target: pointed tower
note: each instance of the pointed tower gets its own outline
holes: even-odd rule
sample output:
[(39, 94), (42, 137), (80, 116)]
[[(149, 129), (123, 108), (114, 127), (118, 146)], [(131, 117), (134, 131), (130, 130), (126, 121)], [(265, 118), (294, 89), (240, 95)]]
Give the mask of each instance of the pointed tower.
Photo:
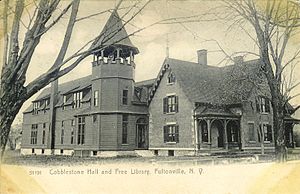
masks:
[(111, 15), (103, 29), (100, 35), (99, 44), (106, 46), (106, 48), (105, 48), (99, 52), (94, 53), (94, 62), (96, 61), (99, 63), (104, 62), (106, 63), (115, 62), (118, 60), (123, 61), (127, 64), (133, 65), (135, 64), (130, 62), (134, 62), (134, 55), (138, 54), (139, 50), (134, 46), (129, 38), (127, 33), (123, 25), (122, 21), (117, 12), (118, 11), (114, 11)]
[(124, 27), (121, 19), (115, 10), (111, 15), (103, 29), (99, 41), (100, 44), (105, 45), (104, 49), (94, 53), (94, 56), (92, 64), (92, 97), (91, 106), (94, 121), (94, 130), (99, 135), (98, 150), (116, 150), (125, 149), (123, 145), (127, 145), (126, 149), (133, 149), (135, 145), (134, 139), (128, 136), (130, 134), (134, 134), (134, 132), (124, 131), (123, 123), (130, 122), (132, 110), (132, 101), (134, 90), (135, 65), (134, 60), (134, 56), (139, 53), (138, 49), (132, 44)]

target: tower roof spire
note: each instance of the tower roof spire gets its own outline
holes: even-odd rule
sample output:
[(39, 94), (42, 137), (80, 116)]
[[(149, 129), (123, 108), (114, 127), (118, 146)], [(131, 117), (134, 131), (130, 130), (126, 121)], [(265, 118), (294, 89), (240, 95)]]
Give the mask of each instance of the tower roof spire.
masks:
[(140, 52), (139, 51), (132, 43), (123, 25), (122, 20), (116, 10), (114, 10), (109, 18), (102, 31), (100, 35), (101, 37), (99, 41), (103, 42), (103, 44), (109, 47), (112, 45), (122, 47), (126, 49), (131, 49), (135, 55), (136, 54)]

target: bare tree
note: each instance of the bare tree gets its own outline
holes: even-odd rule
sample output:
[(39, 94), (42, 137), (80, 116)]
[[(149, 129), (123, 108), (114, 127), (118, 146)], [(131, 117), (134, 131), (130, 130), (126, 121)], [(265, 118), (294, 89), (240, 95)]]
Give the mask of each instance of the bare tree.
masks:
[[(77, 17), (80, 0), (72, 0), (61, 10), (58, 6), (62, 4), (60, 0), (41, 0), (39, 1), (33, 0), (29, 2), (24, 0), (17, 0), (13, 1), (7, 0), (2, 0), (3, 12), (1, 17), (3, 24), (3, 54), (0, 91), (0, 133), (1, 155), (2, 157), (9, 135), (11, 126), (17, 114), (25, 101), (53, 81), (73, 70), (81, 61), (93, 53), (107, 47), (107, 42), (113, 44), (123, 40), (125, 37), (120, 38), (120, 40), (110, 41), (121, 29), (131, 21), (149, 4), (150, 0), (144, 2), (136, 1), (133, 5), (126, 8), (120, 6), (123, 0), (120, 0), (114, 9), (104, 10), (98, 13), (93, 14), (80, 18)], [(105, 13), (115, 11), (119, 9), (125, 9), (125, 14), (121, 18), (123, 21), (123, 26), (108, 33), (100, 34), (85, 44), (78, 50), (69, 56), (66, 56), (74, 27), (79, 21)], [(42, 37), (51, 29), (60, 22), (63, 17), (68, 17), (68, 22), (61, 47), (55, 61), (49, 69), (45, 72), (40, 74), (36, 79), (25, 85), (27, 71), (29, 66), (32, 65), (31, 61), (36, 49), (40, 42)], [(22, 16), (27, 13), (30, 18), (28, 24), (22, 21)], [(34, 11), (30, 12), (27, 8), (29, 4), (35, 6)], [(131, 36), (144, 29), (139, 29), (128, 35)], [(23, 34), (20, 33), (22, 26), (27, 31)], [(19, 42), (24, 35), (23, 43), (21, 45)], [(126, 15), (131, 17), (125, 21)]]
[[(300, 45), (295, 52), (293, 56), (289, 55), (286, 51), (293, 38), (297, 35), (299, 36), (300, 20), (300, 5), (296, 1), (288, 0), (268, 0), (262, 1), (248, 0), (230, 1), (225, 0), (226, 17), (222, 16), (223, 18), (230, 19), (233, 21), (230, 27), (237, 26), (246, 32), (249, 37), (254, 41), (258, 49), (262, 64), (261, 68), (266, 77), (268, 85), (270, 89), (273, 114), (273, 122), (275, 142), (275, 148), (276, 158), (278, 162), (285, 162), (287, 153), (285, 138), (284, 119), (287, 114), (291, 114), (297, 110), (299, 106), (295, 107), (291, 112), (287, 109), (290, 100), (300, 95), (300, 94), (293, 94), (292, 90), (299, 86), (300, 82), (296, 82), (293, 78), (293, 71), (299, 62), (300, 54)], [(249, 29), (249, 25), (253, 30), (253, 36)]]

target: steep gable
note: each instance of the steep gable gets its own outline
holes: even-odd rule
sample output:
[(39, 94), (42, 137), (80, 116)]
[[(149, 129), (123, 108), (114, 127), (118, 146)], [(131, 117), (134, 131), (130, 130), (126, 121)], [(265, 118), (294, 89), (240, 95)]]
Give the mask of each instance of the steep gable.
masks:
[(248, 61), (241, 64), (231, 65), (223, 67), (217, 67), (204, 65), (200, 65), (197, 63), (190, 62), (174, 59), (167, 59), (165, 60), (150, 94), (149, 103), (154, 96), (156, 90), (160, 83), (160, 81), (167, 69), (170, 69), (175, 75), (178, 82), (186, 95), (191, 102), (196, 102), (212, 104), (224, 104), (222, 105), (240, 103), (248, 98), (249, 95), (255, 86), (261, 87), (260, 89), (268, 90), (262, 80), (259, 62), (259, 60)]

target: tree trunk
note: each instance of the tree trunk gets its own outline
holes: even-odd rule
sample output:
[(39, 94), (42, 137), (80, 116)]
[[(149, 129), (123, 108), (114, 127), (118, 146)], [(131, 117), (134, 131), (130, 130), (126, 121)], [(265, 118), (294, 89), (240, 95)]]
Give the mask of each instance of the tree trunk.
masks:
[(261, 51), (261, 58), (263, 62), (264, 66), (262, 67), (265, 72), (265, 73), (270, 90), (272, 101), (273, 124), (274, 137), (276, 162), (280, 162), (281, 163), (286, 161), (287, 156), (287, 152), (285, 144), (285, 140), (284, 125), (283, 126), (284, 118), (284, 109), (281, 91), (280, 93), (281, 80), (275, 77), (272, 70), (272, 66), (268, 56), (268, 48), (265, 44), (265, 46)]
[[(25, 98), (25, 90), (21, 83), (17, 83), (11, 84), (2, 82), (1, 88), (0, 91), (1, 96), (0, 103), (0, 143), (1, 151), (0, 156), (2, 160), (5, 149), (6, 143), (7, 143), (11, 127), (12, 124), (15, 118), (26, 99)], [(3, 77), (2, 80), (4, 80)]]
[(277, 97), (279, 96), (274, 96), (273, 105), (273, 126), (274, 130), (275, 146), (275, 152), (276, 160), (277, 162), (282, 163), (286, 161), (287, 157), (287, 152), (285, 138), (285, 131), (283, 123), (284, 123), (282, 107), (281, 107), (279, 98)]

